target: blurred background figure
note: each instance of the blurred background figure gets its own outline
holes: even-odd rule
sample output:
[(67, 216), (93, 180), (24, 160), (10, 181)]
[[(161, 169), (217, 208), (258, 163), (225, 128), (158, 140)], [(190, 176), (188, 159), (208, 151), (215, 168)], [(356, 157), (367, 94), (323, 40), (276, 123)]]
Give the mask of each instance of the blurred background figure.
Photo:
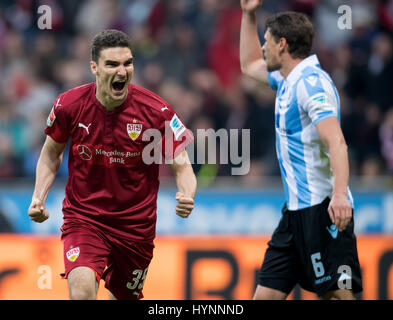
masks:
[(393, 108), (392, 108), (390, 109), (389, 109), (383, 122), (380, 128), (380, 136), (382, 148), (382, 153), (387, 169), (390, 174), (393, 174)]
[[(133, 40), (136, 70), (134, 82), (160, 94), (169, 101), (195, 134), (201, 121), (216, 131), (222, 128), (251, 129), (251, 147), (252, 175), (265, 176), (277, 176), (278, 172), (274, 159), (274, 138), (269, 120), (273, 117), (273, 96), (269, 89), (250, 83), (241, 76), (239, 64), (239, 36), (241, 11), (237, 0), (134, 0), (130, 1), (54, 0), (44, 2), (52, 9), (52, 30), (41, 30), (37, 28), (38, 8), (43, 2), (38, 0), (4, 0), (0, 5), (0, 138), (2, 142), (0, 156), (0, 178), (32, 177), (37, 157), (37, 146), (42, 145), (42, 130), (53, 101), (60, 92), (93, 80), (86, 63), (90, 59), (89, 38), (104, 28), (117, 28), (130, 34)], [(378, 163), (378, 175), (391, 173), (392, 161), (387, 150), (387, 115), (393, 103), (391, 88), (393, 81), (393, 1), (355, 1), (351, 4), (353, 21), (351, 30), (335, 28), (338, 16), (337, 9), (341, 2), (336, 0), (287, 0), (279, 2), (268, 1), (257, 17), (262, 22), (275, 11), (290, 10), (303, 11), (311, 17), (317, 29), (316, 39), (313, 51), (317, 53), (323, 66), (332, 76), (340, 92), (343, 129), (349, 145), (349, 154), (352, 161), (351, 175), (363, 175), (372, 158)], [(216, 167), (216, 176), (230, 176), (230, 166), (223, 164)], [(160, 174), (164, 176), (172, 174), (164, 169)], [(67, 167), (63, 164), (62, 174), (67, 175)], [(248, 179), (233, 178), (246, 183)], [(198, 170), (200, 166), (195, 164), (194, 169)]]

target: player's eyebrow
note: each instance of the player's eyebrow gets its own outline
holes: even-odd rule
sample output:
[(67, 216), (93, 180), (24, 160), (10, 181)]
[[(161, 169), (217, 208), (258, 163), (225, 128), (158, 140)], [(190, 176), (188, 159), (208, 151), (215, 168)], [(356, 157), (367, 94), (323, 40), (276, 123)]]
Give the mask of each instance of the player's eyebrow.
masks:
[(117, 61), (109, 60), (105, 60), (105, 64), (116, 64), (120, 62)]
[[(119, 61), (107, 60), (105, 60), (105, 64), (108, 65), (118, 65), (120, 64)], [(129, 64), (133, 63), (133, 57), (132, 57), (128, 59), (123, 63), (125, 64)]]
[(133, 63), (133, 57), (129, 58), (128, 60), (126, 60), (124, 64), (129, 64)]

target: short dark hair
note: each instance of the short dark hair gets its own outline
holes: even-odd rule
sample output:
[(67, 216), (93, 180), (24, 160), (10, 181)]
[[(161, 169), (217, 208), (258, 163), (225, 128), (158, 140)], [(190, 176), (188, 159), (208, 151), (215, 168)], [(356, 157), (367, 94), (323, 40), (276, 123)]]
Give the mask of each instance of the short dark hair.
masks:
[(305, 14), (298, 12), (289, 11), (285, 12), (279, 13), (268, 18), (266, 22), (266, 30), (268, 30), (274, 38), (277, 43), (280, 38), (285, 38), (288, 44), (288, 51), (293, 58), (305, 58), (310, 55), (314, 34), (314, 28), (309, 18)]
[(128, 47), (131, 51), (131, 40), (129, 36), (125, 33), (121, 31), (113, 29), (109, 29), (103, 31), (99, 33), (93, 38), (91, 48), (91, 55), (92, 61), (98, 62), (101, 50), (108, 48), (117, 47)]

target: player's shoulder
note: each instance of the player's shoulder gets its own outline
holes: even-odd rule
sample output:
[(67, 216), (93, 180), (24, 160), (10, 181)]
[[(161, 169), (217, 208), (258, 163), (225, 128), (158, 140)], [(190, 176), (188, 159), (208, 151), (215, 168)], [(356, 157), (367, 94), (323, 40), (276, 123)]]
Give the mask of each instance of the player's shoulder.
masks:
[(314, 66), (307, 66), (301, 71), (300, 80), (305, 80), (311, 78), (311, 79), (316, 78), (320, 78), (321, 76), (321, 69), (318, 68)]
[(302, 70), (302, 73), (298, 80), (298, 86), (297, 84), (298, 92), (298, 99), (304, 98), (308, 98), (313, 95), (317, 93), (324, 92), (334, 92), (334, 84), (329, 74), (322, 69), (314, 66), (308, 66)]
[(149, 108), (150, 111), (154, 113), (160, 113), (165, 110), (167, 109), (171, 109), (171, 108), (168, 103), (162, 98), (158, 95), (151, 91), (138, 85), (132, 84), (130, 84), (132, 90), (132, 94), (133, 100), (143, 107), (145, 108)]
[(306, 66), (302, 71), (302, 73), (299, 80), (304, 81), (312, 86), (323, 87), (323, 85), (327, 82), (330, 84), (334, 83), (333, 82), (329, 74), (321, 68), (320, 67), (312, 66)]
[(95, 83), (89, 83), (71, 89), (66, 91), (58, 96), (58, 104), (64, 107), (68, 107), (69, 108), (73, 106), (77, 106), (87, 98), (91, 95), (92, 90), (94, 89)]

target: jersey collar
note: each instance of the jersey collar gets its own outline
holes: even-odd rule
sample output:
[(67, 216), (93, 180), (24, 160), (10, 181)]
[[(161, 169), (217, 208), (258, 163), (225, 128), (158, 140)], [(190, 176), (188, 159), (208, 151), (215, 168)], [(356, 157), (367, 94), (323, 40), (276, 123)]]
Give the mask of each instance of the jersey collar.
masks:
[(307, 67), (307, 66), (311, 66), (316, 67), (314, 66), (320, 67), (320, 64), (316, 54), (313, 54), (303, 60), (292, 69), (287, 78), (286, 81), (292, 84), (296, 82), (302, 74), (303, 69)]

